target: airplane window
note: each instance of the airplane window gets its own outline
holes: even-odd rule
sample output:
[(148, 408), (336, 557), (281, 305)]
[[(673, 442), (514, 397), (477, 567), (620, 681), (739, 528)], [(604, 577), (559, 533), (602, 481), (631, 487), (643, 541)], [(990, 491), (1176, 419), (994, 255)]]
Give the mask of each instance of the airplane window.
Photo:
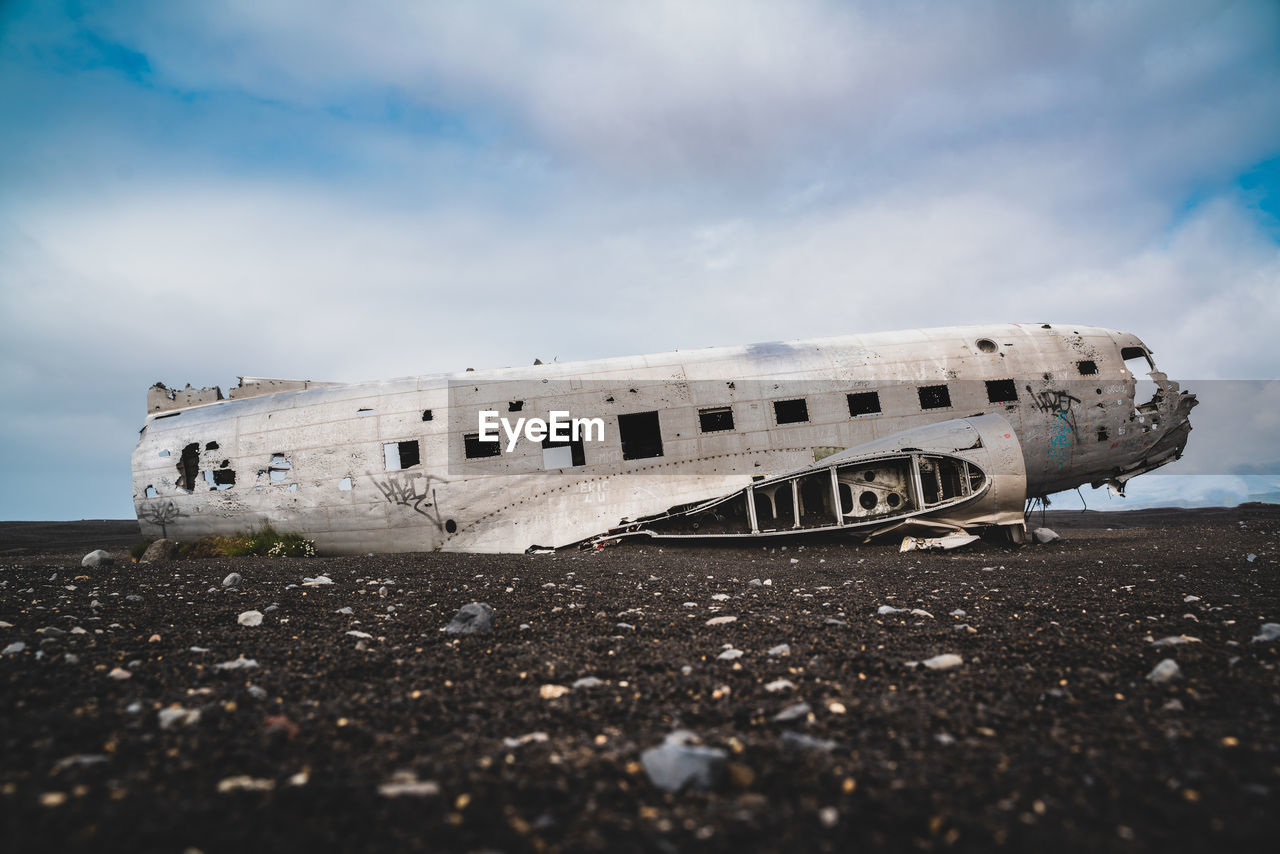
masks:
[(861, 415), (880, 413), (882, 411), (877, 390), (868, 392), (852, 393), (847, 395), (847, 400), (850, 416), (855, 417)]
[(624, 460), (642, 459), (663, 456), (663, 450), (658, 411), (646, 412), (618, 415), (619, 432)]
[(699, 410), (700, 431), (704, 433), (733, 430), (734, 426), (733, 412), (731, 406)]
[(989, 401), (993, 403), (1016, 402), (1018, 398), (1015, 381), (1011, 379), (989, 380), (985, 382)]
[(478, 433), (464, 435), (464, 446), (466, 458), (471, 459), (493, 457), (501, 454), (501, 441), (497, 439), (486, 441), (480, 441)]
[(555, 442), (548, 437), (542, 441), (544, 470), (581, 466), (585, 465), (585, 453), (582, 439)]
[(793, 423), (800, 423), (809, 421), (807, 410), (807, 404), (804, 398), (789, 400), (775, 401), (774, 405), (776, 420), (779, 425)]
[(934, 409), (951, 407), (951, 403), (948, 386), (944, 385), (925, 386), (919, 387), (918, 391), (921, 409)]
[(420, 460), (419, 444), (417, 440), (409, 440), (400, 442), (384, 443), (384, 460), (386, 471), (392, 471), (406, 469), (419, 464)]

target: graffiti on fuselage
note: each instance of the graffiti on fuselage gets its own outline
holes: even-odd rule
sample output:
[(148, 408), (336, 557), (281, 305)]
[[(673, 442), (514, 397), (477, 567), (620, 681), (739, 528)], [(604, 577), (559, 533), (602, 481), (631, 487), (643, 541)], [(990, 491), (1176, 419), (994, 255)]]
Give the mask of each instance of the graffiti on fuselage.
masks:
[(444, 479), (431, 475), (424, 475), (420, 483), (417, 476), (388, 475), (385, 479), (380, 479), (370, 474), (370, 478), (389, 504), (406, 507), (432, 521), (438, 529), (443, 529), (444, 525), (440, 514), (433, 501), (428, 501), (431, 496), (429, 488), (433, 481)]
[(1048, 459), (1059, 469), (1065, 468), (1070, 461), (1073, 445), (1079, 442), (1075, 414), (1075, 405), (1081, 403), (1080, 399), (1064, 390), (1048, 390), (1036, 392), (1027, 384), (1026, 389), (1033, 405), (1039, 411), (1053, 416), (1053, 422), (1048, 441)]

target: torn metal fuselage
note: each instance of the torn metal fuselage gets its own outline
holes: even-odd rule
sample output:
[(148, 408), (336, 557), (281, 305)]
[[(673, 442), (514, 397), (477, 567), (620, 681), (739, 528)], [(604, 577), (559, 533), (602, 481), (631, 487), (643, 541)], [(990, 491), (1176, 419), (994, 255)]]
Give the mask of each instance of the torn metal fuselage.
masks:
[[(266, 523), (310, 538), (326, 553), (431, 551), (522, 552), (534, 545), (560, 548), (615, 531), (691, 537), (756, 536), (839, 529), (862, 535), (910, 525), (926, 530), (1022, 525), (1023, 500), (1087, 484), (1116, 486), (1179, 457), (1196, 400), (1156, 370), (1143, 343), (1130, 334), (1096, 327), (995, 324), (874, 334), (352, 383), (247, 379), (225, 396), (218, 389), (153, 389), (132, 464), (134, 502), (144, 535), (189, 538), (236, 533)], [(561, 410), (604, 424), (603, 436), (588, 441), (491, 443), (477, 439), (477, 417), (487, 410), (546, 420)], [(1149, 402), (1136, 403), (1139, 371), (1157, 385)]]
[(817, 533), (858, 533), (868, 538), (908, 528), (924, 528), (939, 532), (1001, 526), (1021, 527), (1026, 495), (1026, 476), (1021, 449), (1008, 420), (998, 413), (917, 427), (822, 459), (806, 469), (755, 482), (736, 493), (623, 525), (592, 541), (599, 543), (634, 536), (664, 539), (762, 537)]

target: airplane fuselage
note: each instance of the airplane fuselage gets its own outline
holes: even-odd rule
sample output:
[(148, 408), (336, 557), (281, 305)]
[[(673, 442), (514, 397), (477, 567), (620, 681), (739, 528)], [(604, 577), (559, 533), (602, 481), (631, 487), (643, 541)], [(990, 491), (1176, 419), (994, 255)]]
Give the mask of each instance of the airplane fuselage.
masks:
[[(1003, 324), (884, 333), (342, 384), (250, 383), (232, 391), (232, 400), (198, 392), (153, 392), (145, 427), (133, 455), (134, 501), (145, 535), (187, 538), (240, 532), (264, 522), (312, 538), (325, 553), (449, 550), (505, 553), (572, 544), (628, 521), (732, 492), (760, 479), (804, 467), (824, 457), (916, 426), (996, 412), (1008, 421), (1022, 450), (1027, 496), (1042, 496), (1083, 484), (1116, 483), (1176, 458), (1186, 440), (1187, 412), (1195, 401), (1154, 369), (1146, 345), (1128, 333), (1084, 326)], [(556, 412), (604, 422), (603, 437), (577, 443), (529, 441), (486, 443), (479, 436), (483, 416), (550, 420)], [(1158, 390), (1151, 402), (1137, 406), (1134, 364), (1149, 370)]]

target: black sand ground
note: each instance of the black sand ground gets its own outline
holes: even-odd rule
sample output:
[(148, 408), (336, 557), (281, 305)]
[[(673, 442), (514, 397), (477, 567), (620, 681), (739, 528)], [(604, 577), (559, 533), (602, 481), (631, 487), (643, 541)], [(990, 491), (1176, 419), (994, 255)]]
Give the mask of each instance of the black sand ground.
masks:
[[(835, 544), (680, 549), (633, 545), (598, 552), (531, 556), (410, 555), (311, 559), (222, 559), (82, 571), (78, 560), (91, 545), (109, 544), (122, 558), (136, 531), (122, 522), (36, 528), (22, 522), (0, 529), (0, 648), (21, 641), (26, 650), (0, 656), (0, 842), (5, 851), (429, 850), (434, 851), (1004, 849), (1068, 851), (1270, 850), (1280, 835), (1280, 643), (1251, 643), (1263, 622), (1280, 622), (1277, 507), (1247, 507), (1229, 511), (1048, 515), (1067, 540), (1019, 550), (984, 544), (944, 555)], [(680, 726), (731, 754), (722, 788), (669, 795), (654, 788), (639, 764), (640, 753)], [(460, 605), (478, 599), (494, 606), (498, 627), (492, 635), (453, 638), (439, 632)], [(437, 793), (388, 797), (378, 790), (396, 776), (437, 783)], [(788, 730), (839, 742), (830, 752), (790, 748), (781, 738)], [(964, 657), (953, 671), (910, 669), (906, 664), (943, 653)], [(1183, 678), (1158, 686), (1145, 678), (1164, 657), (1178, 661)], [(160, 711), (174, 706), (199, 712), (199, 720), (160, 727)], [(548, 699), (542, 693), (589, 675), (606, 683)], [(812, 718), (780, 725), (772, 716), (804, 699)], [(877, 615), (880, 605), (923, 609), (932, 616)], [(254, 608), (266, 614), (260, 627), (239, 626), (236, 615)], [(1199, 640), (1162, 648), (1150, 641), (1181, 634)], [(257, 661), (255, 669), (215, 669), (241, 656)], [(333, 585), (289, 587), (323, 572)], [(727, 643), (744, 652), (735, 662), (716, 659)], [(244, 577), (237, 591), (220, 586), (233, 570)], [(795, 686), (773, 693), (764, 686), (780, 678)], [(728, 615), (737, 622), (707, 627), (708, 618)], [(790, 656), (765, 654), (785, 642)]]

